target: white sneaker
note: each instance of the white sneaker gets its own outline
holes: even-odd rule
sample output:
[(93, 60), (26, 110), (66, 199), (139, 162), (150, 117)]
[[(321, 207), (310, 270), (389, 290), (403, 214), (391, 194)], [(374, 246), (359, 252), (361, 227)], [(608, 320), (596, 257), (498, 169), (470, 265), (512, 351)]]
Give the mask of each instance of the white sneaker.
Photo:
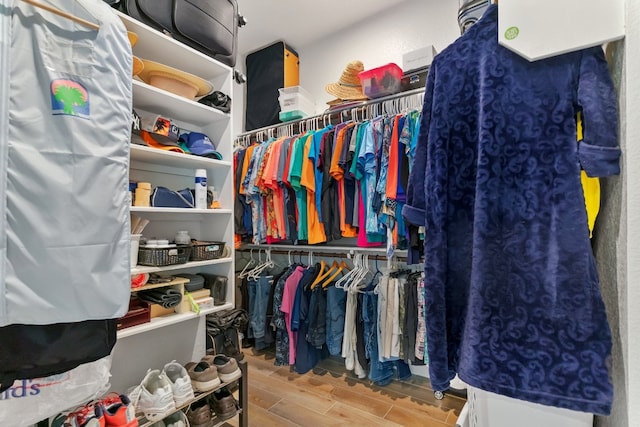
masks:
[(187, 418), (184, 412), (180, 411), (174, 413), (164, 419), (165, 427), (189, 427), (189, 423)]
[(191, 380), (185, 368), (174, 360), (164, 366), (163, 372), (171, 384), (174, 399), (176, 407), (179, 407), (189, 402), (194, 399), (194, 392), (192, 387)]
[(159, 370), (149, 370), (139, 386), (136, 386), (129, 394), (130, 397), (136, 408), (136, 412), (143, 414), (148, 420), (152, 422), (160, 420), (167, 414), (176, 410), (171, 383), (163, 373)]

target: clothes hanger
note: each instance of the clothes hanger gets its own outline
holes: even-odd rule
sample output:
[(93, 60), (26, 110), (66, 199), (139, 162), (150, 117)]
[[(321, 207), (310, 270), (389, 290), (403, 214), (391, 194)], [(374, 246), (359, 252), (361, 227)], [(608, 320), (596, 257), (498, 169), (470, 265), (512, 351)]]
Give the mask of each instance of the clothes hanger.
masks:
[(345, 269), (349, 270), (349, 267), (343, 259), (337, 266), (336, 271), (322, 283), (322, 288), (325, 288), (330, 285), (341, 272)]
[(310, 285), (310, 289), (314, 289), (315, 286), (321, 281), (325, 274), (324, 269), (325, 269), (327, 265), (325, 261), (321, 259), (320, 264), (320, 269), (316, 278)]
[(99, 25), (63, 11), (57, 8), (38, 2), (34, 0), (20, 0), (35, 7), (36, 7), (70, 20), (77, 23), (94, 30), (99, 31), (100, 27)]
[(250, 259), (238, 276), (241, 278), (245, 278), (247, 274), (247, 269), (255, 262), (253, 258), (253, 249), (250, 249)]
[[(318, 275), (318, 276), (314, 281), (311, 286), (311, 289), (314, 289), (317, 285), (321, 285), (321, 287), (322, 287), (324, 279), (334, 272), (333, 271), (338, 267), (338, 263), (335, 259), (333, 262), (325, 272)], [(321, 264), (321, 268), (324, 261), (322, 259)], [(326, 267), (326, 263), (324, 266)], [(322, 273), (322, 268), (321, 271)]]
[(345, 290), (345, 286), (353, 275), (356, 273), (359, 267), (359, 254), (356, 253), (353, 258), (353, 268), (349, 271), (336, 282), (335, 286), (338, 288)]

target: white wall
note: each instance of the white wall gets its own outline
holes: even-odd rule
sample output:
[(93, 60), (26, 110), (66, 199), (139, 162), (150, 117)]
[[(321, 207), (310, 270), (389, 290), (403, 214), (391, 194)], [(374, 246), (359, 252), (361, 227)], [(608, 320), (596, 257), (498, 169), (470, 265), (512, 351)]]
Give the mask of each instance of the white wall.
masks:
[(457, 20), (458, 3), (454, 1), (430, 0), (414, 0), (401, 4), (318, 42), (300, 49), (300, 66), (301, 86), (311, 93), (316, 102), (316, 112), (320, 113), (326, 109), (326, 102), (334, 98), (325, 92), (325, 85), (337, 81), (348, 62), (358, 59), (363, 62), (365, 69), (370, 69), (392, 62), (402, 67), (402, 54), (427, 45), (434, 45), (438, 53), (460, 36)]
[(627, 0), (627, 34), (625, 44), (626, 78), (626, 110), (629, 114), (626, 118), (626, 138), (625, 167), (627, 179), (627, 187), (630, 191), (626, 194), (627, 208), (627, 285), (627, 298), (625, 311), (629, 317), (621, 321), (627, 321), (627, 326), (624, 330), (625, 334), (622, 339), (626, 343), (624, 356), (627, 363), (629, 426), (640, 426), (640, 285), (640, 167), (640, 146), (638, 142), (640, 138), (640, 122), (637, 115), (640, 110), (640, 82), (637, 77), (640, 73), (640, 7), (640, 2), (632, 0)]
[[(313, 96), (316, 103), (316, 112), (320, 113), (326, 109), (326, 102), (333, 98), (323, 90), (327, 84), (337, 81), (348, 62), (359, 58), (367, 70), (393, 61), (402, 68), (402, 53), (432, 44), (439, 52), (452, 42), (460, 35), (457, 20), (458, 2), (451, 0), (412, 0), (400, 4), (389, 10), (357, 23), (335, 34), (305, 46), (297, 46), (294, 40), (286, 40), (298, 51), (300, 58), (300, 84)], [(233, 97), (234, 135), (244, 131), (244, 87), (235, 84)], [(244, 66), (244, 58), (238, 57), (238, 69)], [(269, 40), (264, 40), (267, 45)]]

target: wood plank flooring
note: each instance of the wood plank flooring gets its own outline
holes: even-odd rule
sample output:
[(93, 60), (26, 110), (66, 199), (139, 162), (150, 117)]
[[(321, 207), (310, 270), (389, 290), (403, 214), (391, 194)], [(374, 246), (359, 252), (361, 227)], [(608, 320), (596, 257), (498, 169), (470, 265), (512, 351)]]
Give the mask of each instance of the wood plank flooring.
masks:
[[(259, 427), (276, 427), (375, 426), (404, 426), (441, 427), (454, 426), (466, 400), (455, 396), (446, 395), (443, 400), (436, 400), (428, 380), (414, 375), (406, 381), (396, 381), (384, 387), (377, 386), (367, 380), (360, 380), (351, 372), (345, 370), (342, 358), (332, 358), (322, 361), (313, 371), (303, 375), (293, 372), (290, 367), (274, 366), (272, 352), (256, 352), (252, 349), (244, 349), (245, 357), (248, 362), (249, 378), (249, 425)], [(237, 418), (226, 422), (225, 427), (237, 427)]]

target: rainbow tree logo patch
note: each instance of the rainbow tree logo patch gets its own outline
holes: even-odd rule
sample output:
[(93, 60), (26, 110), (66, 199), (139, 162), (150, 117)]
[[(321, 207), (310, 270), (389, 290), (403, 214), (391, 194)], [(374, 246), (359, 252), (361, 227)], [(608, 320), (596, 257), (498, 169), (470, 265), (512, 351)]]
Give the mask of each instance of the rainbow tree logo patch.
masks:
[(55, 115), (69, 115), (84, 118), (88, 118), (90, 113), (90, 108), (89, 95), (86, 89), (79, 83), (75, 81), (67, 79), (56, 79), (51, 82), (51, 93), (52, 113)]

